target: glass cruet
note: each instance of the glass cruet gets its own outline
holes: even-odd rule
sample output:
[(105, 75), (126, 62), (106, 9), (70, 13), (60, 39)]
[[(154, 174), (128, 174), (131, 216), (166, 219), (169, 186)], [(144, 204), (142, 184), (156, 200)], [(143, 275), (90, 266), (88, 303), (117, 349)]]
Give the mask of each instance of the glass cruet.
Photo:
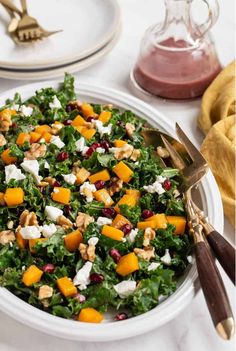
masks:
[(221, 70), (221, 66), (212, 40), (209, 31), (218, 18), (219, 12), (219, 8), (217, 0), (202, 0), (208, 5), (208, 17), (205, 23), (200, 25), (196, 24), (192, 17), (191, 10), (192, 0), (165, 0), (166, 9), (165, 22), (152, 25), (146, 32), (141, 44), (141, 48), (137, 62), (131, 74), (131, 78), (136, 86), (152, 94), (167, 98), (180, 99), (186, 99), (201, 96), (206, 89)]

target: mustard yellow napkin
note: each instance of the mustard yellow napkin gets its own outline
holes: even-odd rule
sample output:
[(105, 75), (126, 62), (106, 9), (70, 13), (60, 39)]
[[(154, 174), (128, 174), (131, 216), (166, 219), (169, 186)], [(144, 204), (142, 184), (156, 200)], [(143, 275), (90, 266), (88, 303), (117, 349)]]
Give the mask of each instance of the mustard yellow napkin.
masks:
[(198, 119), (199, 126), (206, 135), (206, 137), (202, 145), (201, 150), (209, 165), (215, 177), (221, 192), (225, 214), (235, 227), (235, 146), (236, 142), (235, 135), (235, 125), (236, 121), (235, 106), (236, 102), (235, 93), (235, 62), (232, 62), (219, 74), (203, 95), (202, 101), (201, 112)]

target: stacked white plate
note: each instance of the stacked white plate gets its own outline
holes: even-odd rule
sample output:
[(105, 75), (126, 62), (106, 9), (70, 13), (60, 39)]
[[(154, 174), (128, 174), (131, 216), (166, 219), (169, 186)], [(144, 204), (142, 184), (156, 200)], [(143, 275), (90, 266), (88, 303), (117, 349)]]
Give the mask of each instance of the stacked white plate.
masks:
[(7, 32), (7, 26), (10, 21), (10, 17), (2, 6), (0, 8), (0, 42), (1, 46), (0, 55), (0, 77), (9, 79), (32, 80), (54, 78), (61, 76), (65, 71), (72, 73), (83, 69), (93, 64), (109, 53), (116, 44), (119, 38), (121, 30), (121, 17), (120, 10), (117, 0), (49, 0), (30, 0), (28, 3), (29, 13), (38, 19), (39, 23), (47, 30), (53, 30), (62, 29), (63, 31), (41, 41), (30, 44), (16, 45)]

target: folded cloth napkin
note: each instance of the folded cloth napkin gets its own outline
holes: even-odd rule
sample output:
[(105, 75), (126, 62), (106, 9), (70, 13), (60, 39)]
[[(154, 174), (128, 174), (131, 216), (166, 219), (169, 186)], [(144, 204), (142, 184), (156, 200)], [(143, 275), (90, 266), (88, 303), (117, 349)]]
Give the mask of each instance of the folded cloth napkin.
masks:
[(235, 148), (236, 144), (235, 133), (236, 114), (235, 109), (236, 104), (235, 89), (235, 62), (232, 62), (219, 74), (206, 91), (203, 96), (201, 110), (198, 120), (198, 125), (206, 135), (206, 137), (200, 150), (206, 159), (214, 175), (219, 186), (223, 202), (225, 215), (226, 215), (235, 227)]

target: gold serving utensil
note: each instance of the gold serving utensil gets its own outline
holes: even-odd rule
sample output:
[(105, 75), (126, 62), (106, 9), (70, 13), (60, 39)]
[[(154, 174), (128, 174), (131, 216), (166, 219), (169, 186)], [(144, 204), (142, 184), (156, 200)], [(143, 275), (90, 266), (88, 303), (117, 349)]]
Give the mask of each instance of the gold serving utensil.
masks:
[(36, 19), (28, 15), (26, 0), (21, 0), (22, 10), (22, 16), (20, 21), (19, 21), (16, 33), (18, 37), (19, 41), (25, 42), (26, 41), (34, 41), (36, 40), (45, 38), (62, 31), (63, 30), (51, 31), (47, 31), (45, 30), (41, 27)]
[(21, 17), (22, 13), (10, 0), (0, 0), (0, 3), (7, 9), (16, 13)]
[[(185, 179), (181, 189), (184, 193), (185, 199), (185, 206), (188, 216), (190, 232), (194, 237), (196, 260), (199, 278), (206, 301), (215, 327), (219, 335), (225, 339), (231, 339), (235, 329), (233, 316), (228, 297), (221, 277), (209, 248), (204, 239), (203, 232), (203, 227), (200, 219), (195, 209), (195, 205), (191, 198), (191, 188), (198, 183), (208, 170), (206, 162), (202, 155), (196, 159), (198, 150), (192, 144), (185, 143), (186, 148), (175, 139), (160, 132), (160, 131), (151, 129), (142, 132), (144, 139), (146, 145), (152, 145), (156, 147), (163, 145), (169, 152), (172, 162), (176, 168), (180, 169)], [(176, 126), (177, 132), (183, 138), (180, 127)]]

